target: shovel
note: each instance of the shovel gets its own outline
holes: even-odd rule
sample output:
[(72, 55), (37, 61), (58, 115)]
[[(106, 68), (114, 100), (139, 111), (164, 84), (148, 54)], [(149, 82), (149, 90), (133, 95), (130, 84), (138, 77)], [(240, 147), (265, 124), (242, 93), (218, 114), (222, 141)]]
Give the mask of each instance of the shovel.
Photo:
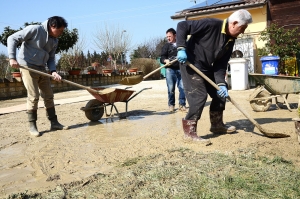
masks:
[(143, 77), (139, 75), (139, 76), (126, 77), (122, 79), (119, 83), (119, 84), (126, 85), (133, 85), (137, 84), (141, 82), (153, 74), (161, 69), (170, 65), (171, 65), (177, 61), (177, 59), (175, 59), (173, 60), (167, 64), (164, 65), (154, 70), (148, 74)]
[[(63, 79), (61, 79), (61, 81), (72, 85), (77, 87), (85, 89), (93, 93), (95, 93), (101, 95), (107, 94), (111, 93), (115, 91), (115, 88), (109, 88), (101, 90), (96, 90), (89, 87), (88, 87), (75, 83), (74, 82)], [(26, 70), (39, 74), (45, 76), (52, 78), (54, 78), (55, 77), (51, 75), (37, 70), (20, 65), (19, 67)]]
[[(229, 96), (226, 98), (248, 119), (258, 128), (260, 132), (264, 134), (266, 137), (275, 138), (281, 138), (290, 137), (290, 135), (288, 135), (280, 133), (271, 133), (264, 129), (246, 112)], [(220, 88), (210, 79), (203, 73), (197, 68), (192, 64), (188, 62), (186, 63), (197, 73), (215, 88), (218, 90), (220, 90)]]

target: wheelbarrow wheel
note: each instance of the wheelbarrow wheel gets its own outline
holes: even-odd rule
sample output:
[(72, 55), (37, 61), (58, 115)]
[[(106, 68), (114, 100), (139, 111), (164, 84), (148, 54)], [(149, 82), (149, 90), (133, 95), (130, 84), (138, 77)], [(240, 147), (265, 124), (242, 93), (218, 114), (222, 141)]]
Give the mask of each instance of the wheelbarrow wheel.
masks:
[(85, 113), (86, 117), (90, 120), (93, 121), (97, 121), (101, 119), (104, 113), (104, 107), (100, 107), (98, 106), (102, 106), (104, 103), (97, 100), (98, 99), (95, 99), (91, 100), (87, 103), (85, 108), (87, 109), (91, 108), (90, 110), (86, 110)]
[[(250, 104), (254, 111), (260, 112), (264, 112), (268, 110), (270, 107), (272, 103), (272, 99), (271, 98), (269, 99), (256, 100), (252, 100), (251, 99)], [(262, 90), (262, 91), (258, 93), (259, 94), (254, 97), (257, 98), (262, 98), (262, 97), (266, 98), (271, 96), (271, 95), (268, 91), (264, 90)]]

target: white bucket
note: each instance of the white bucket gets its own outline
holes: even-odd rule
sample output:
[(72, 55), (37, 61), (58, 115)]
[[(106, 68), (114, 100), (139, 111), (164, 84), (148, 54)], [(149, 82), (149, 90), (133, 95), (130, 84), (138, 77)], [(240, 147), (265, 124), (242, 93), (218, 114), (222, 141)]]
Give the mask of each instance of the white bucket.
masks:
[(247, 90), (248, 88), (248, 71), (247, 60), (244, 58), (233, 58), (229, 60), (231, 75), (231, 90)]

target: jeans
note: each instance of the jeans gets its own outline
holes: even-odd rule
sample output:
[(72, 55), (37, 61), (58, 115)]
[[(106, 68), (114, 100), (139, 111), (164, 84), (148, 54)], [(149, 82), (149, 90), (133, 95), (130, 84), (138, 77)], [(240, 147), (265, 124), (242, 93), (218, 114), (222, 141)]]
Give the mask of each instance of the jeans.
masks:
[(166, 68), (166, 80), (168, 91), (168, 105), (171, 106), (175, 106), (175, 90), (176, 82), (179, 92), (179, 105), (185, 106), (186, 104), (186, 100), (183, 85), (181, 77), (181, 73), (179, 69)]

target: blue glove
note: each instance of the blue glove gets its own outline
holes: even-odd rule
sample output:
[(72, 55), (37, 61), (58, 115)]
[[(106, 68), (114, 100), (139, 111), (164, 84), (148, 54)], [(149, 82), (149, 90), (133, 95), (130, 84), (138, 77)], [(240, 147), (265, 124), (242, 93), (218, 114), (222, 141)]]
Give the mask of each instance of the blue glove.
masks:
[(177, 54), (177, 58), (180, 63), (185, 63), (187, 60), (187, 56), (185, 50), (186, 49), (182, 49), (178, 50)]
[(220, 90), (217, 91), (217, 94), (222, 98), (228, 97), (228, 91), (226, 86), (224, 85), (219, 86)]

